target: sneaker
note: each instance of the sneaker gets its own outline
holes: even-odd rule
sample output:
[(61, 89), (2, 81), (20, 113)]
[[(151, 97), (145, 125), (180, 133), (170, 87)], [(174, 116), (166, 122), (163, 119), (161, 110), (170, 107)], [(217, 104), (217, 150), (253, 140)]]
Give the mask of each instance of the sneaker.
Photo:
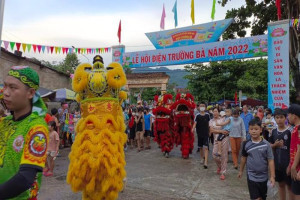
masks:
[(167, 158), (169, 158), (169, 153), (167, 151), (165, 154), (166, 159)]
[(221, 174), (220, 176), (220, 180), (225, 180), (225, 178), (224, 174)]
[(204, 169), (207, 169), (209, 167), (206, 165), (204, 165)]
[(202, 158), (200, 162), (202, 164), (204, 164), (204, 159)]
[(220, 174), (221, 169), (219, 167), (217, 170), (217, 174)]

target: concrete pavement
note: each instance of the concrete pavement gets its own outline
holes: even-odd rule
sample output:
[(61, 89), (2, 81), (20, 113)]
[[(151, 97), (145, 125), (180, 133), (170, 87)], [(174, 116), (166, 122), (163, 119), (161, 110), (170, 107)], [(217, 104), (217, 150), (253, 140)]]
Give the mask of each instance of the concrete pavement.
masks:
[[(119, 196), (119, 200), (140, 200), (144, 199), (159, 200), (174, 200), (193, 199), (221, 200), (249, 199), (249, 195), (246, 180), (246, 171), (241, 181), (237, 177), (237, 171), (233, 167), (232, 162), (228, 163), (227, 175), (225, 180), (221, 181), (216, 173), (217, 168), (210, 155), (208, 169), (204, 169), (202, 164), (200, 164), (200, 158), (199, 153), (196, 153), (196, 148), (190, 158), (185, 160), (181, 158), (180, 147), (175, 147), (171, 153), (169, 158), (164, 158), (156, 143), (152, 142), (152, 149), (142, 151), (138, 153), (135, 149), (128, 149), (126, 153), (126, 169), (127, 175), (126, 188)], [(39, 196), (39, 200), (81, 200), (81, 194), (72, 192), (69, 185), (66, 182), (66, 176), (68, 168), (68, 155), (70, 148), (60, 150), (61, 157), (56, 158), (56, 165), (53, 177), (43, 177), (42, 187)]]

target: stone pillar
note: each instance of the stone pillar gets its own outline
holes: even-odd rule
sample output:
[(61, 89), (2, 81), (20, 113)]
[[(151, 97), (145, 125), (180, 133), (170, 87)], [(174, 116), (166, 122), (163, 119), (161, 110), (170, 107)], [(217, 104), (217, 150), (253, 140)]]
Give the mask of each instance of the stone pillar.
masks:
[(161, 85), (161, 94), (166, 94), (167, 90), (167, 85), (168, 84), (164, 83), (162, 84)]

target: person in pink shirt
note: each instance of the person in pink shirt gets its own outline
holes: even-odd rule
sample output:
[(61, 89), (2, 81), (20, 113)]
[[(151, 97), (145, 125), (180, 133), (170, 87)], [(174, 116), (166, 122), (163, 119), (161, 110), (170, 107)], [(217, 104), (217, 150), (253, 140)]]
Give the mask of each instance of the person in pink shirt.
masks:
[(44, 170), (43, 171), (44, 176), (53, 176), (54, 162), (58, 153), (59, 147), (59, 136), (56, 130), (57, 130), (56, 123), (55, 121), (51, 121), (48, 123), (49, 131), (49, 140), (47, 154), (46, 166)]
[[(225, 130), (222, 130), (222, 126), (217, 126), (217, 124), (221, 124), (223, 122), (221, 118), (220, 119), (219, 110), (216, 108), (214, 108), (213, 111), (213, 119), (209, 120), (210, 134), (214, 134), (214, 140), (213, 153), (213, 157), (216, 163), (218, 168), (217, 170), (217, 174), (220, 174), (220, 178), (221, 180), (225, 180), (225, 176), (226, 172), (228, 158), (229, 142), (229, 137), (225, 137), (222, 141), (217, 141), (217, 138), (219, 134), (226, 134), (229, 132)], [(218, 142), (221, 142), (221, 149), (222, 147), (221, 153), (222, 151), (221, 156), (216, 156), (218, 152)]]

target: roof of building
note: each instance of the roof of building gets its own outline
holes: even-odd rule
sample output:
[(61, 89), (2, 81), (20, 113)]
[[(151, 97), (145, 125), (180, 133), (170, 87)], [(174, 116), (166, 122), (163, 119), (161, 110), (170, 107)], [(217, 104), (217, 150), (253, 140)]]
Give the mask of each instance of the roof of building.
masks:
[(151, 73), (136, 73), (126, 74), (127, 79), (131, 79), (132, 78), (136, 79), (141, 78), (141, 79), (148, 78), (170, 78), (169, 75), (166, 74), (166, 72), (155, 72)]
[(32, 59), (33, 58), (28, 58), (24, 56), (25, 57), (17, 55), (16, 54), (6, 50), (5, 48), (1, 47), (1, 53), (3, 52), (9, 55), (16, 57), (20, 59), (24, 59), (28, 61), (37, 65), (38, 65), (43, 68), (47, 68), (58, 73), (66, 76), (69, 77), (70, 75), (66, 73), (62, 72), (48, 66), (42, 64), (40, 61)]

